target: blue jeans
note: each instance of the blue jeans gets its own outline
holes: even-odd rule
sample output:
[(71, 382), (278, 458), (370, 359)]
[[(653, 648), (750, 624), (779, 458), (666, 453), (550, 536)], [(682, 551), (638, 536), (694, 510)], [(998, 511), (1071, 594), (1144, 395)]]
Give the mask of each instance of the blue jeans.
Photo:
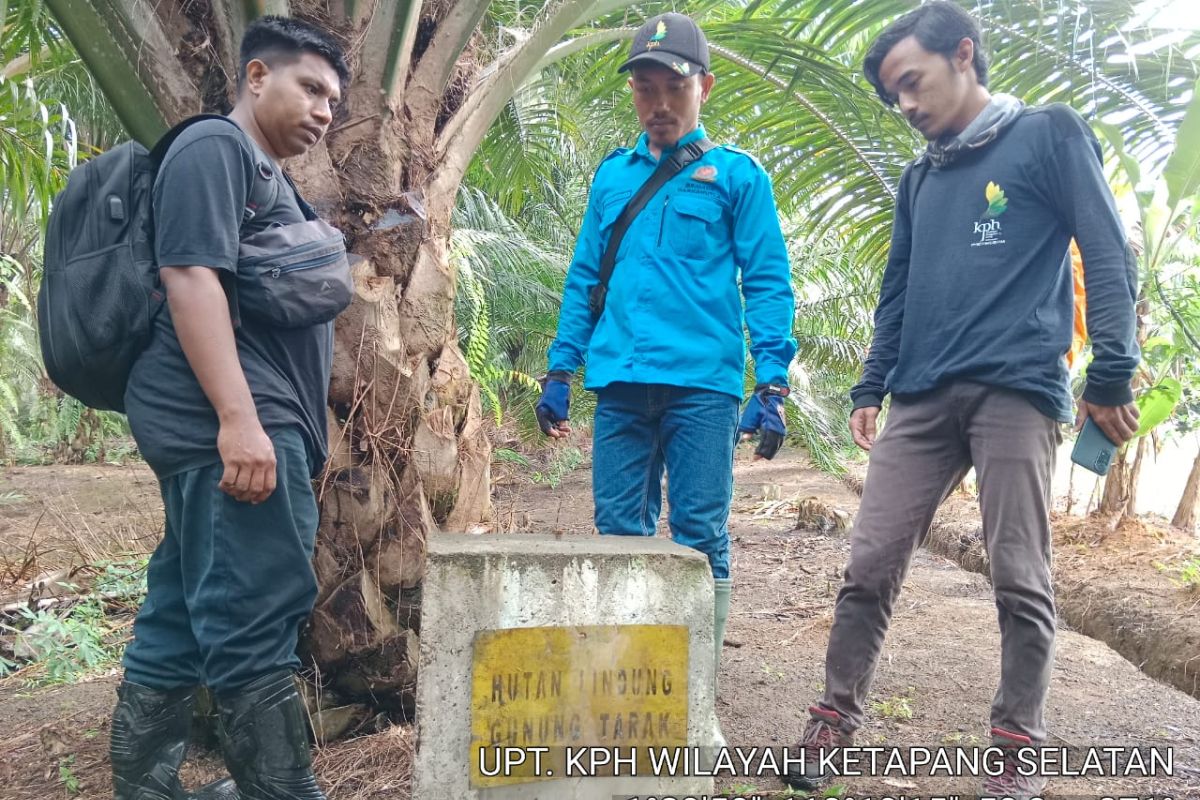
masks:
[(299, 668), (300, 662), (295, 652), (300, 626), (307, 619), (317, 595), (317, 584), (311, 562), (319, 517), (305, 448), (299, 430), (289, 428), (271, 435), (277, 463), (277, 486), (268, 499), (257, 505), (236, 500), (217, 488), (225, 467), (219, 462), (160, 480), (166, 515), (165, 535), (149, 562), (148, 593), (134, 625), (134, 638), (124, 653), (125, 677), (132, 682), (164, 691), (202, 682), (218, 692), (233, 691), (272, 671)]
[(661, 480), (665, 466), (668, 475), (669, 523), (674, 541), (705, 553), (715, 578), (729, 577), (729, 541), (727, 525), (732, 495), (732, 471), (739, 398), (716, 391), (662, 385), (617, 383), (599, 390), (594, 422), (593, 477), (595, 524), (601, 534), (654, 536), (662, 501)]

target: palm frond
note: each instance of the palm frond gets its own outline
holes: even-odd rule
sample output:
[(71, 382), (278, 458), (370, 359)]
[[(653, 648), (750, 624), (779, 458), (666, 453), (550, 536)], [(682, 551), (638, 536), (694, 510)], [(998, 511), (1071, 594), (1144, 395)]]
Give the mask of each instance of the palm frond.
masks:
[(459, 275), (460, 291), (455, 299), (460, 339), (474, 378), (480, 383), (484, 399), (499, 423), (502, 408), (512, 403), (532, 404), (532, 395), (538, 388), (531, 375), (542, 370), (544, 355), (555, 334), (561, 293), (570, 254), (568, 238), (557, 231), (554, 214), (542, 206), (525, 207), (521, 222), (508, 216), (498, 202), (474, 187), (465, 187), (460, 193), (452, 234), (451, 259)]
[(7, 123), (0, 128), (0, 206), (4, 211), (5, 219), (24, 220), (31, 212), (40, 220), (48, 214), (52, 198), (65, 181), (66, 174), (76, 159), (76, 134), (73, 121), (65, 106), (59, 104), (53, 107), (42, 101), (32, 80), (28, 78), (20, 82), (0, 78), (0, 118)]

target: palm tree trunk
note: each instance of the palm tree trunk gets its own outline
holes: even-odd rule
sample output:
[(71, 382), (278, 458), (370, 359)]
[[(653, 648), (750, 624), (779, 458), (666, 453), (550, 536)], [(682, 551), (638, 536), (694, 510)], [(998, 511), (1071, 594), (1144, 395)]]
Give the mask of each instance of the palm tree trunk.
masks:
[(1182, 496), (1171, 522), (1171, 525), (1189, 531), (1195, 531), (1196, 517), (1197, 500), (1200, 495), (1200, 452), (1194, 461)]
[(1130, 493), (1130, 468), (1126, 459), (1127, 447), (1123, 447), (1118, 450), (1111, 467), (1104, 481), (1101, 500), (1097, 510), (1101, 515), (1114, 515), (1122, 513), (1128, 502)]
[(1135, 517), (1140, 474), (1147, 446), (1147, 436), (1138, 437), (1135, 457), (1129, 475), (1127, 485), (1127, 500), (1122, 513), (1122, 517), (1129, 518)]

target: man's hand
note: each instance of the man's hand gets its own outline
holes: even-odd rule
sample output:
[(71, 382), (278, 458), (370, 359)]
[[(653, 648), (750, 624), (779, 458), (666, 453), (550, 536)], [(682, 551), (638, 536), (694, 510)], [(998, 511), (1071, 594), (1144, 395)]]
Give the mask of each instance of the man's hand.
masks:
[(1102, 406), (1079, 399), (1075, 428), (1076, 432), (1081, 429), (1085, 420), (1090, 416), (1104, 434), (1117, 446), (1121, 446), (1133, 438), (1137, 431), (1140, 413), (1135, 403), (1131, 402), (1121, 406)]
[(272, 444), (258, 420), (255, 404), (239, 360), (227, 298), (214, 269), (203, 267), (164, 267), (160, 271), (172, 318), (181, 346), (191, 368), (218, 417), (217, 449), (225, 468), (218, 488), (240, 501), (258, 503), (269, 497), (276, 484), (276, 463)]
[(743, 441), (748, 440), (757, 434), (761, 434), (760, 442), (754, 453), (753, 460), (771, 459), (776, 455), (782, 444), (786, 435), (785, 397), (790, 393), (788, 387), (769, 384), (761, 384), (755, 388), (738, 424), (738, 430)]
[(870, 451), (875, 441), (877, 432), (876, 423), (880, 408), (875, 406), (859, 407), (853, 411), (850, 418), (850, 430), (855, 444), (865, 451)]
[(553, 438), (566, 438), (572, 431), (568, 420), (569, 408), (571, 374), (560, 371), (554, 371), (549, 373), (540, 380), (543, 390), (535, 411), (539, 425), (543, 433)]
[(263, 429), (256, 415), (251, 414), (221, 421), (217, 441), (217, 446), (225, 469), (219, 484), (221, 490), (240, 501), (255, 504), (260, 503), (267, 499), (276, 487), (276, 459), (272, 442)]

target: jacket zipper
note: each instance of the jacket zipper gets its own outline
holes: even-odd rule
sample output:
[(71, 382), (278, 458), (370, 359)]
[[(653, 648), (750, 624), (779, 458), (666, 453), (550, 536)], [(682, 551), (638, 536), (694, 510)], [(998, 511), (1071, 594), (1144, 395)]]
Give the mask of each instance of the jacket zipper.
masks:
[(661, 247), (662, 243), (665, 221), (667, 214), (670, 195), (668, 195), (664, 200), (663, 210), (660, 219), (660, 228), (658, 237), (657, 246)]

